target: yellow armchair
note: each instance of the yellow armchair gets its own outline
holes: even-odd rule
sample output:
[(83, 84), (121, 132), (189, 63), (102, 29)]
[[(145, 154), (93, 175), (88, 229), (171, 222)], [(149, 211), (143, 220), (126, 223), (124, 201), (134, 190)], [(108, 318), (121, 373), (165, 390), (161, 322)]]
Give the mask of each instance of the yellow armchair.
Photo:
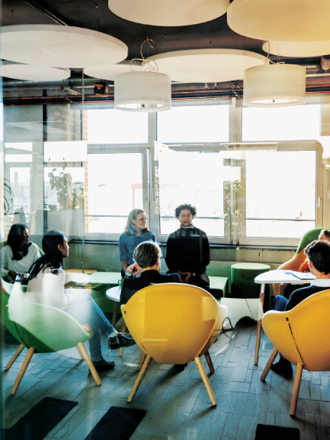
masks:
[(219, 304), (208, 292), (196, 286), (173, 283), (166, 283), (149, 286), (137, 292), (126, 304), (121, 306), (123, 317), (132, 336), (146, 357), (127, 401), (132, 401), (141, 383), (152, 358), (158, 363), (175, 364), (185, 364), (195, 360), (205, 386), (213, 406), (217, 403), (200, 357), (205, 355), (210, 371), (215, 372), (208, 350), (217, 338), (222, 328), (223, 322), (227, 314), (227, 307)]
[(309, 371), (330, 371), (330, 349), (329, 342), (330, 322), (329, 318), (330, 302), (330, 290), (325, 290), (309, 297), (303, 301), (290, 311), (284, 312), (270, 311), (265, 314), (262, 320), (262, 325), (266, 334), (274, 345), (273, 351), (261, 376), (261, 380), (264, 381), (279, 351), (287, 360), (296, 365), (296, 372), (294, 382), (290, 411), (291, 416), (295, 415), (302, 373), (303, 368)]

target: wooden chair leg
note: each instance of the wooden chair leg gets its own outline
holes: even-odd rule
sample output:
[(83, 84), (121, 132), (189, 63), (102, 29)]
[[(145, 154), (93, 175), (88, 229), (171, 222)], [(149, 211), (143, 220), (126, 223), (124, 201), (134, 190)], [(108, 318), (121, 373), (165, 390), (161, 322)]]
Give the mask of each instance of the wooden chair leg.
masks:
[(83, 358), (86, 362), (93, 377), (95, 381), (98, 386), (102, 383), (100, 378), (90, 357), (87, 352), (86, 348), (82, 342), (80, 342), (77, 344), (78, 352), (80, 352), (82, 354)]
[(211, 374), (214, 374), (215, 370), (214, 369), (213, 363), (211, 357), (209, 353), (209, 352), (208, 350), (205, 354), (205, 357)]
[(140, 358), (138, 366), (138, 370), (141, 370), (143, 364), (147, 355), (143, 352), (142, 351)]
[(290, 409), (290, 416), (295, 416), (296, 409), (298, 396), (300, 388), (303, 366), (300, 362), (296, 367), (296, 372), (295, 376), (293, 389), (291, 402)]
[(212, 404), (212, 406), (216, 406), (217, 405), (217, 401), (216, 400), (212, 389), (208, 378), (205, 371), (201, 360), (200, 357), (199, 357), (194, 358), (194, 359), (196, 363), (207, 392)]
[(258, 360), (260, 343), (262, 326), (262, 319), (264, 306), (265, 288), (265, 284), (261, 284), (260, 296), (259, 300), (260, 298), (258, 309), (257, 333), (256, 337), (255, 354), (254, 364), (258, 366)]
[(114, 302), (113, 312), (112, 321), (111, 323), (114, 327), (115, 326), (117, 317), (118, 310), (119, 304), (118, 302)]
[(278, 351), (274, 346), (274, 348), (264, 369), (259, 380), (264, 381), (278, 353)]
[(21, 367), (14, 384), (11, 390), (11, 394), (13, 395), (15, 394), (22, 379), (31, 360), (34, 353), (34, 348), (32, 347), (30, 347), (26, 356)]
[(8, 371), (16, 360), (22, 351), (22, 350), (26, 347), (22, 344), (21, 343), (13, 355), (8, 363), (5, 367), (5, 370)]
[[(126, 333), (126, 325), (124, 320), (123, 320), (121, 333), (124, 334)], [(123, 354), (123, 348), (122, 346), (119, 350), (119, 356), (121, 357)]]
[(76, 347), (81, 360), (85, 360), (83, 355), (81, 351), (79, 346), (77, 344), (77, 347)]
[(127, 400), (127, 402), (131, 403), (133, 399), (145, 375), (147, 369), (149, 365), (151, 360), (151, 356), (147, 355), (144, 362), (142, 367), (134, 384), (130, 394)]

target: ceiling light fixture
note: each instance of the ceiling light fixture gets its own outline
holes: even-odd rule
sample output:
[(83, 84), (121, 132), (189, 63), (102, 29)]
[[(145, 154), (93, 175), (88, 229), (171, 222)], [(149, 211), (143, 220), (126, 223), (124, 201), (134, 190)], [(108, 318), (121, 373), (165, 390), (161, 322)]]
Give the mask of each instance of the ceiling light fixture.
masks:
[(147, 25), (162, 26), (179, 26), (192, 25), (206, 22), (217, 18), (226, 13), (229, 5), (229, 0), (156, 0), (108, 0), (109, 9), (118, 16), (126, 20)]
[(252, 38), (268, 41), (283, 41), (292, 42), (315, 41), (323, 41), (330, 40), (330, 28), (329, 24), (330, 8), (330, 1), (328, 0), (295, 0), (234, 0), (230, 5), (227, 12), (227, 18), (228, 24), (231, 29), (239, 34)]
[(305, 103), (306, 82), (306, 70), (303, 66), (284, 64), (279, 63), (277, 64), (269, 64), (253, 67), (245, 70), (243, 82), (243, 105), (248, 106), (262, 107), (285, 106), (303, 104)]
[(114, 105), (117, 109), (129, 111), (135, 111), (154, 112), (167, 110), (171, 108), (171, 80), (169, 76), (163, 73), (159, 73), (156, 63), (148, 63), (143, 67), (147, 70), (137, 72), (133, 70), (133, 63), (137, 61), (144, 61), (143, 52), (143, 47), (146, 42), (150, 47), (154, 48), (154, 41), (148, 38), (143, 43), (140, 48), (141, 58), (132, 60), (132, 71), (116, 75), (114, 83)]

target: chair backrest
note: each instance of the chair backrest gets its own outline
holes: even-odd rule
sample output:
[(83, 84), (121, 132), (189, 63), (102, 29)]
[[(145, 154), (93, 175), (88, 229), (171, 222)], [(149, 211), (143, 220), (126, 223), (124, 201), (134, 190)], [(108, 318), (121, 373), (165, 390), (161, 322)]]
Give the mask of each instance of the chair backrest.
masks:
[(71, 316), (63, 310), (46, 305), (33, 303), (26, 299), (30, 292), (24, 292), (19, 283), (15, 283), (8, 302), (8, 309), (9, 319), (13, 324), (21, 342), (27, 347), (34, 347), (36, 352), (51, 352), (73, 347), (79, 342), (84, 342), (90, 339), (93, 333), (86, 332), (82, 326)]
[(269, 311), (263, 316), (262, 324), (265, 332), (274, 345), (284, 357), (294, 364), (302, 363), (307, 370), (314, 371), (330, 371), (330, 344), (329, 340), (330, 326), (329, 312), (330, 308), (330, 290), (325, 290), (312, 295), (300, 303), (290, 311), (282, 312)]
[(329, 229), (326, 227), (322, 227), (320, 228), (316, 228), (309, 231), (304, 234), (301, 239), (297, 248), (296, 253), (297, 254), (304, 249), (305, 249), (306, 246), (313, 241), (318, 239), (320, 232), (324, 229)]
[(143, 352), (148, 354), (159, 363), (180, 364), (189, 362), (199, 355), (206, 353), (221, 331), (223, 322), (227, 313), (227, 306), (222, 306), (205, 290), (195, 286), (176, 283), (168, 283), (148, 286), (134, 294), (126, 304), (121, 306), (122, 313), (126, 324), (133, 337)]

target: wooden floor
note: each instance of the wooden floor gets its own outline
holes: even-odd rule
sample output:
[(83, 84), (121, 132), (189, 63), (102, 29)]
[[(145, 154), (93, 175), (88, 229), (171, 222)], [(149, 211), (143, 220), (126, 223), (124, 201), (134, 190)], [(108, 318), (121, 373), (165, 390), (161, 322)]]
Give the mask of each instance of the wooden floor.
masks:
[[(117, 406), (144, 409), (148, 412), (131, 438), (133, 440), (220, 440), (251, 440), (255, 438), (257, 423), (299, 428), (301, 440), (330, 440), (330, 373), (304, 373), (295, 419), (288, 416), (293, 380), (287, 381), (271, 372), (264, 384), (260, 380), (260, 375), (273, 347), (266, 336), (262, 335), (259, 366), (254, 366), (254, 351), (256, 327), (250, 323), (238, 323), (234, 330), (221, 335), (211, 351), (216, 373), (209, 378), (218, 403), (217, 407), (212, 408), (195, 363), (189, 364), (184, 371), (176, 374), (172, 365), (160, 365), (152, 362), (132, 404), (128, 404), (126, 400), (137, 375), (137, 364), (141, 351), (135, 346), (125, 349), (123, 357), (119, 358), (119, 351), (108, 352), (104, 339), (104, 353), (106, 358), (116, 360), (116, 369), (101, 375), (102, 385), (97, 387), (74, 349), (50, 355), (36, 354), (15, 396), (10, 396), (10, 390), (23, 359), (22, 354), (9, 372), (2, 372), (5, 428), (9, 428), (45, 396), (78, 401), (78, 405), (48, 434), (47, 439), (83, 440), (110, 407)], [(8, 335), (3, 338), (5, 344), (2, 360), (4, 366), (18, 345), (13, 338)]]

